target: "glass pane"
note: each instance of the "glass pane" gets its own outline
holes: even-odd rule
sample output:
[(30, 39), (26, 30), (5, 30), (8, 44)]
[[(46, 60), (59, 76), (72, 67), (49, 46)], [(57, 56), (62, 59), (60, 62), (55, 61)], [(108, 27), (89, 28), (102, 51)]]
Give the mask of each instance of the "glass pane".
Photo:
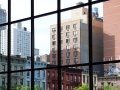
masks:
[(36, 18), (35, 21), (35, 36), (34, 34), (35, 38), (35, 48), (38, 50), (35, 50), (41, 53), (36, 53), (35, 55), (35, 59), (36, 63), (37, 61), (44, 65), (39, 66), (41, 65), (37, 66), (39, 67), (36, 66), (35, 68), (47, 67), (46, 66), (47, 63), (57, 65), (57, 24), (56, 26), (57, 22), (57, 15), (55, 14), (53, 15), (47, 16), (40, 18)]
[[(4, 35), (4, 31), (7, 30), (7, 26), (1, 26), (0, 29), (1, 29), (0, 34), (0, 57), (1, 57), (0, 61), (1, 65), (0, 68), (1, 68), (0, 72), (4, 72), (7, 71), (7, 63), (8, 59), (7, 54), (8, 56), (7, 50), (8, 52), (7, 47), (7, 38), (8, 38), (7, 34), (5, 34)], [(7, 33), (7, 31), (5, 32)]]
[(4, 74), (0, 74), (0, 90), (3, 90), (3, 88), (6, 90), (7, 90), (7, 74), (5, 72)]
[[(54, 69), (47, 69), (46, 72), (46, 90), (58, 90), (58, 72), (57, 74), (58, 70), (57, 72), (58, 69), (56, 68), (52, 68)], [(50, 67), (55, 65), (47, 65), (47, 67)]]
[[(46, 69), (43, 70), (35, 70), (34, 73), (35, 76), (34, 76), (34, 87), (36, 87), (39, 88), (39, 90), (47, 90), (46, 87), (47, 84), (46, 84), (47, 83), (46, 80), (48, 80), (46, 79)], [(41, 88), (41, 89), (40, 89)]]
[(30, 0), (11, 0), (11, 21), (18, 20), (19, 19), (26, 18), (31, 16), (31, 4)]
[[(7, 21), (8, 13), (7, 15), (8, 9), (8, 0), (0, 0), (0, 24), (6, 23)], [(0, 28), (0, 30), (1, 30), (1, 29)]]
[(29, 20), (27, 21), (15, 23), (11, 25), (11, 70), (16, 70), (28, 68), (31, 68), (31, 63), (30, 65), (31, 59), (31, 21)]
[(64, 55), (61, 55), (61, 64), (64, 65), (77, 64), (84, 63), (88, 63), (89, 61), (88, 52), (89, 54), (88, 49), (89, 49), (88, 46), (88, 32), (87, 27), (88, 29), (88, 25), (87, 22), (88, 24), (87, 18), (88, 20), (88, 7), (81, 7), (83, 8), (79, 8), (64, 12), (61, 13), (61, 42), (62, 40), (61, 45), (61, 53)]
[[(34, 0), (34, 11), (35, 15), (41, 14), (53, 11), (57, 10), (57, 0), (51, 0), (53, 1), (49, 3), (49, 0)], [(47, 5), (47, 9), (46, 7)]]
[(61, 0), (61, 9), (70, 7), (75, 6), (81, 4), (88, 3), (88, 0)]

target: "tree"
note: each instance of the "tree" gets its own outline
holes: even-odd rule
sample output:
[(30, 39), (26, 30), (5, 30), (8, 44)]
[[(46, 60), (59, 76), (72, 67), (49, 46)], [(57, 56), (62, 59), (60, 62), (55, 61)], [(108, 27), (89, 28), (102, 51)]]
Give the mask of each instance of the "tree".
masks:
[(89, 85), (87, 83), (86, 85), (78, 86), (80, 87), (76, 87), (72, 90), (90, 90), (89, 87)]
[(112, 86), (108, 84), (107, 85), (103, 85), (102, 88), (104, 90), (120, 90), (120, 88), (114, 87), (116, 86)]
[[(22, 85), (14, 85), (16, 86), (11, 86), (11, 90), (31, 90), (30, 87)], [(43, 88), (36, 85), (34, 85), (34, 90), (43, 90)], [(0, 86), (0, 90), (7, 90), (7, 87), (5, 86)]]

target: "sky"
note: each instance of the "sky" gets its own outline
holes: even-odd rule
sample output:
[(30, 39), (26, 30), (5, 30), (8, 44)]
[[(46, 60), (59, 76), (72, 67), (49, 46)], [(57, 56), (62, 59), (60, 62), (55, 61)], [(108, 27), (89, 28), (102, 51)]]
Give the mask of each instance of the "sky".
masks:
[[(41, 49), (40, 50), (40, 55), (49, 54), (50, 52), (50, 25), (58, 23), (57, 22), (57, 14), (52, 14), (54, 15), (44, 16), (46, 17), (36, 18), (35, 21), (35, 48)], [(32, 0), (10, 0), (12, 1), (11, 4), (11, 19), (12, 21), (28, 17), (30, 17), (31, 10), (29, 9), (31, 9), (30, 2)], [(45, 13), (50, 12), (56, 10), (57, 10), (57, 0), (34, 0), (34, 7), (35, 11), (34, 14), (36, 15)], [(65, 8), (76, 5), (76, 3), (80, 1), (80, 0), (65, 0), (61, 0), (61, 8)], [(69, 10), (70, 11), (62, 12), (61, 15), (61, 20), (63, 20), (71, 17), (71, 11)], [(93, 5), (93, 7), (98, 7), (99, 9), (99, 14), (102, 18), (103, 14), (103, 5), (104, 4), (101, 3)], [(31, 26), (30, 20), (28, 20), (23, 22), (22, 21), (22, 26), (27, 28), (28, 31), (31, 31), (30, 25)], [(0, 3), (5, 10), (6, 8), (6, 12), (7, 12), (7, 8), (9, 7), (7, 7), (8, 3), (7, 5), (7, 0), (0, 0)], [(82, 1), (87, 4), (88, 0), (81, 0)], [(50, 1), (52, 2), (49, 2)]]

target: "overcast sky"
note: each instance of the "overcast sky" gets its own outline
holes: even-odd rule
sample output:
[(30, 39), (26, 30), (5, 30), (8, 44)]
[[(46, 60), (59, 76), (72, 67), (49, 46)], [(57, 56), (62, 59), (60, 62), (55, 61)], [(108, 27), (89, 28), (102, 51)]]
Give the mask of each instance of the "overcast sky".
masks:
[[(35, 47), (39, 49), (40, 49), (40, 55), (47, 54), (49, 54), (50, 50), (50, 25), (58, 23), (57, 22), (57, 15), (55, 14), (53, 15), (51, 15), (35, 19)], [(31, 12), (30, 7), (30, 1), (32, 0), (10, 0), (12, 1), (11, 4), (12, 8), (11, 6), (11, 17), (12, 21), (15, 20), (21, 19), (24, 18), (29, 17)], [(35, 5), (34, 5), (35, 10), (34, 10), (35, 15), (36, 15), (52, 11), (57, 10), (57, 0), (35, 0)], [(64, 8), (76, 5), (76, 3), (80, 1), (80, 0), (65, 0), (61, 0), (61, 8)], [(61, 13), (61, 20), (66, 19), (71, 17), (71, 13), (70, 11), (66, 11), (66, 12)], [(93, 6), (94, 7), (98, 7), (99, 9), (99, 13), (102, 18), (103, 14), (103, 7), (102, 3), (100, 3)], [(28, 31), (32, 30), (30, 28), (30, 20), (24, 22), (23, 22), (23, 23), (22, 27), (23, 26), (28, 28)], [(7, 0), (0, 0), (0, 5), (1, 3), (2, 7), (6, 9), (7, 12)], [(86, 3), (87, 2), (89, 1), (87, 0), (81, 0), (82, 1)]]

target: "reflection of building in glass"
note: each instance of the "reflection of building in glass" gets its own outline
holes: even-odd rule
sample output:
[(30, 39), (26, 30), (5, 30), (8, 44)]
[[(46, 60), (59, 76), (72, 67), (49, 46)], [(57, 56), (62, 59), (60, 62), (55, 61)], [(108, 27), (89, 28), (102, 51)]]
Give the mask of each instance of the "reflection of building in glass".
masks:
[[(25, 28), (22, 28), (22, 24), (20, 23), (18, 23), (11, 26), (12, 27), (11, 30), (11, 55), (21, 55), (23, 57), (27, 56), (31, 56), (31, 34), (28, 30), (27, 32), (27, 28), (23, 27)], [(7, 52), (8, 46), (7, 42), (8, 38), (8, 30), (6, 29), (7, 30), (2, 30), (1, 33), (1, 44), (2, 48), (1, 46), (1, 52), (3, 55), (7, 55), (8, 51)]]
[[(71, 10), (71, 18), (63, 20), (61, 20), (61, 64), (64, 65), (76, 64), (85, 63), (89, 63), (89, 58), (88, 35), (88, 30), (89, 32), (88, 25), (88, 9), (84, 7), (80, 7), (82, 8), (76, 8), (78, 9)], [(93, 17), (92, 21), (93, 29), (93, 62), (102, 62), (103, 60), (103, 24), (102, 19), (97, 16), (99, 16), (97, 7), (96, 9), (95, 7), (93, 10)], [(58, 61), (57, 51), (57, 25), (55, 24), (50, 26), (50, 64), (52, 64), (57, 65)], [(94, 71), (98, 71), (103, 72), (103, 73), (99, 73), (99, 76), (103, 76), (104, 75), (103, 69), (104, 71), (104, 69), (103, 65), (97, 65), (93, 67)], [(88, 69), (88, 67), (80, 67), (83, 69)]]
[[(43, 90), (46, 90), (46, 70), (35, 70), (34, 73), (34, 84), (38, 86), (43, 87)], [(32, 72), (29, 71), (25, 72), (24, 77), (25, 77), (24, 80), (25, 86), (27, 86), (31, 87), (31, 73)], [(34, 63), (34, 68), (45, 68), (47, 64), (45, 63), (47, 62), (43, 62), (39, 60), (40, 61), (35, 60)], [(26, 59), (25, 65), (25, 69), (30, 69), (31, 67), (31, 61), (29, 58), (27, 61)]]
[[(0, 24), (6, 23), (6, 10), (2, 8), (2, 5), (0, 3)], [(6, 28), (6, 26), (0, 26), (0, 53), (1, 51), (1, 30), (5, 30)]]

